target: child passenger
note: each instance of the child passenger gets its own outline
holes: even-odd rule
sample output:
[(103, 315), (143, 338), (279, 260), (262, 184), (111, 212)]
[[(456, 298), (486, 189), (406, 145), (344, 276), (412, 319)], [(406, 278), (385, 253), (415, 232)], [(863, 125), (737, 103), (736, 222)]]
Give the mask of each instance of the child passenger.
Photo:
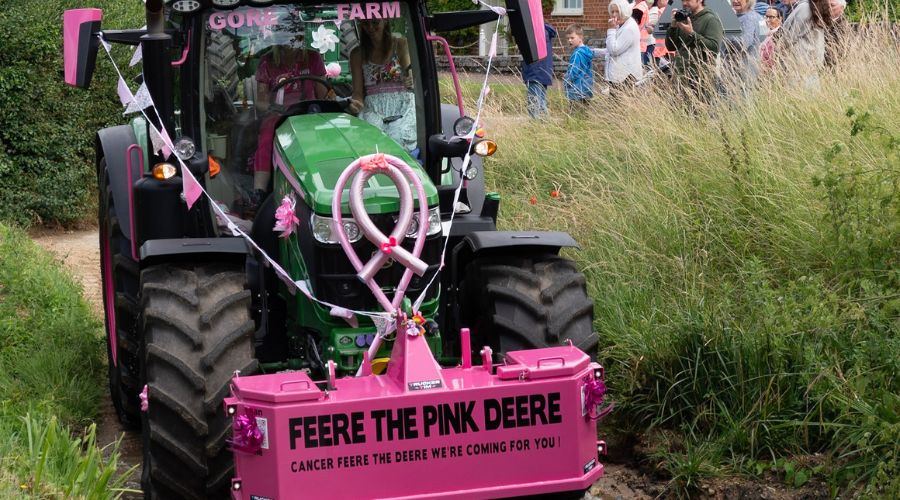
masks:
[(593, 53), (583, 42), (583, 28), (579, 25), (571, 25), (566, 29), (567, 42), (573, 50), (563, 82), (566, 96), (570, 103), (571, 109), (575, 110), (585, 107), (593, 95), (593, 72), (592, 67)]

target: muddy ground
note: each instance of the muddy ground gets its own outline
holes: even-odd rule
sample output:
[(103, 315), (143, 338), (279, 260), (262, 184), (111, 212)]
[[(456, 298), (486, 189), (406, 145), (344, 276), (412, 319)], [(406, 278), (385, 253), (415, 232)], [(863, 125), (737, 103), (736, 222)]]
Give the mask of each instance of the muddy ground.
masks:
[[(66, 231), (42, 229), (31, 232), (32, 239), (55, 256), (81, 284), (85, 296), (98, 318), (102, 318), (102, 299), (98, 243), (98, 235), (96, 229), (74, 231)], [(667, 481), (652, 474), (652, 470), (641, 468), (634, 453), (630, 450), (616, 450), (605, 465), (606, 469), (604, 476), (586, 493), (584, 499), (625, 500), (667, 497)], [(703, 486), (697, 493), (697, 497), (721, 499), (739, 498), (750, 499), (827, 498), (826, 489), (812, 485), (802, 490), (789, 490), (775, 478), (765, 482), (732, 478), (713, 481)], [(105, 446), (121, 438), (120, 473), (136, 467), (126, 486), (136, 490), (140, 488), (141, 442), (140, 433), (123, 430), (117, 420), (111, 403), (107, 398), (102, 405), (98, 425), (98, 444)], [(141, 498), (135, 494), (127, 494), (124, 498)]]

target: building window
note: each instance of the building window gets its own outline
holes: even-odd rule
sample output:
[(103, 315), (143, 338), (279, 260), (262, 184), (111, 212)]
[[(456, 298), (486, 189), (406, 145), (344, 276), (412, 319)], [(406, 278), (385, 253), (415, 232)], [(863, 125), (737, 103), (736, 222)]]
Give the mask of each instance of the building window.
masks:
[(561, 16), (583, 15), (583, 0), (555, 0), (554, 8), (550, 15)]

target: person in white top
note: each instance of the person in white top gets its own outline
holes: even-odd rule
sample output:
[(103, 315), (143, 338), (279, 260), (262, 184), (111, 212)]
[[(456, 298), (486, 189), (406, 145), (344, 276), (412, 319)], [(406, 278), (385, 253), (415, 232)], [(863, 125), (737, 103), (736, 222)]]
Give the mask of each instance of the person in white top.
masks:
[(610, 15), (609, 26), (606, 43), (607, 58), (605, 68), (605, 78), (614, 88), (630, 78), (635, 82), (641, 79), (643, 75), (640, 47), (640, 33), (637, 23), (631, 16), (632, 7), (624, 0), (610, 0), (608, 11)]

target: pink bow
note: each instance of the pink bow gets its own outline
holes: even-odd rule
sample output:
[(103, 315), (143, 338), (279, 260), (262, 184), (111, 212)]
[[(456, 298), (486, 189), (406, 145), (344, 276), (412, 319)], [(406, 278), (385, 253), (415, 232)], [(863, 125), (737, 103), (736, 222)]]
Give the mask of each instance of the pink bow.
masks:
[(384, 154), (378, 153), (379, 154), (374, 154), (367, 158), (361, 160), (361, 167), (363, 171), (370, 172), (374, 171), (377, 172), (388, 170), (388, 165)]
[(392, 251), (392, 247), (395, 247), (397, 244), (396, 240), (394, 236), (390, 236), (387, 242), (381, 244), (381, 251), (389, 255)]

